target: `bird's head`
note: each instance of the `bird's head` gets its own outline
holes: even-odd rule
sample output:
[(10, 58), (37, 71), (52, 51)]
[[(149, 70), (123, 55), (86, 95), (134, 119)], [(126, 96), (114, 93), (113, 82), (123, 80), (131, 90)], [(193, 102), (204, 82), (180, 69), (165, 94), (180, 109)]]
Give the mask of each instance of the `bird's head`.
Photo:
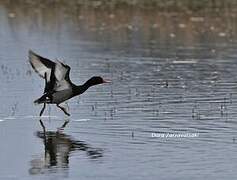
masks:
[(104, 83), (110, 83), (110, 81), (106, 80), (105, 81), (102, 77), (98, 76), (95, 76), (91, 78), (86, 82), (91, 86), (96, 85)]

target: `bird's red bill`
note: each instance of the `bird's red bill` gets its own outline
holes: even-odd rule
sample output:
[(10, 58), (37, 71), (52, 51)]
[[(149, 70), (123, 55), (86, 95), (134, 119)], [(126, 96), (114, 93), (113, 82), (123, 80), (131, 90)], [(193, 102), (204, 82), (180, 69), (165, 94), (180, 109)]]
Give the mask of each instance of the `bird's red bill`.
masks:
[(111, 80), (104, 80), (103, 78), (103, 83), (111, 83)]

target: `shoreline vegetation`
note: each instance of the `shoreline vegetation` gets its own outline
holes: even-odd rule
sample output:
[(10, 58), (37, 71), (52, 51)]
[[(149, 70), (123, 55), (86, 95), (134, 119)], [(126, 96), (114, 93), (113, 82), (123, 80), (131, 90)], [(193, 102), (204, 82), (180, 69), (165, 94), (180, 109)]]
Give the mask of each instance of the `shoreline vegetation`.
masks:
[(45, 0), (1, 0), (0, 6), (8, 19), (12, 32), (19, 33), (18, 29), (27, 29), (27, 34), (33, 34), (38, 31), (51, 33), (58, 32), (58, 39), (65, 34), (75, 40), (86, 42), (103, 42), (104, 49), (122, 47), (120, 48), (139, 46), (149, 47), (154, 49), (161, 44), (170, 48), (172, 44), (175, 49), (177, 45), (184, 46), (190, 46), (197, 45), (204, 43), (211, 46), (215, 45), (217, 48), (210, 47), (212, 55), (217, 53), (220, 48), (220, 44), (231, 43), (237, 43), (237, 0), (137, 0)]
[(104, 9), (127, 8), (131, 8), (146, 9), (150, 10), (155, 9), (160, 11), (171, 12), (189, 12), (196, 11), (194, 12), (212, 10), (216, 11), (220, 11), (226, 9), (236, 9), (237, 5), (237, 0), (224, 0), (226, 1), (220, 0), (108, 0), (52, 0), (4, 0), (0, 2), (7, 5), (12, 4), (16, 4), (36, 6), (44, 6), (46, 7), (54, 5), (64, 6), (70, 8), (80, 7), (89, 8)]

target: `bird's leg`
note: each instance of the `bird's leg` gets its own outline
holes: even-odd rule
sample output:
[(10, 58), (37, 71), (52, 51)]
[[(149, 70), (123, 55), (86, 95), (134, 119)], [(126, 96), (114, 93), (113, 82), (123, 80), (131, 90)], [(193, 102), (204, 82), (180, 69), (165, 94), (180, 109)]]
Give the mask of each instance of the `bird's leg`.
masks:
[(46, 105), (46, 103), (44, 103), (42, 110), (40, 111), (40, 115), (41, 117), (45, 109)]
[(57, 107), (59, 107), (66, 115), (70, 116), (70, 114), (65, 110), (67, 109), (63, 107), (58, 104), (57, 103)]
[(47, 73), (45, 72), (44, 77), (45, 81), (45, 85), (44, 94), (46, 92), (47, 82)]
[(43, 129), (44, 135), (46, 131), (46, 129), (41, 119), (39, 120), (41, 125)]

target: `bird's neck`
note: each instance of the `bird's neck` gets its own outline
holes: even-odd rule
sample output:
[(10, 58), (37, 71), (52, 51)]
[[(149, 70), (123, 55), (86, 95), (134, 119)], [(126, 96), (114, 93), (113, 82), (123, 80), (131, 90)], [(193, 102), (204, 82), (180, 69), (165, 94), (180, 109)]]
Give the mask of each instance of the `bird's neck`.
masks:
[(74, 95), (79, 95), (85, 92), (89, 87), (94, 86), (90, 84), (89, 85), (88, 81), (86, 82), (82, 85), (76, 86), (74, 88)]

